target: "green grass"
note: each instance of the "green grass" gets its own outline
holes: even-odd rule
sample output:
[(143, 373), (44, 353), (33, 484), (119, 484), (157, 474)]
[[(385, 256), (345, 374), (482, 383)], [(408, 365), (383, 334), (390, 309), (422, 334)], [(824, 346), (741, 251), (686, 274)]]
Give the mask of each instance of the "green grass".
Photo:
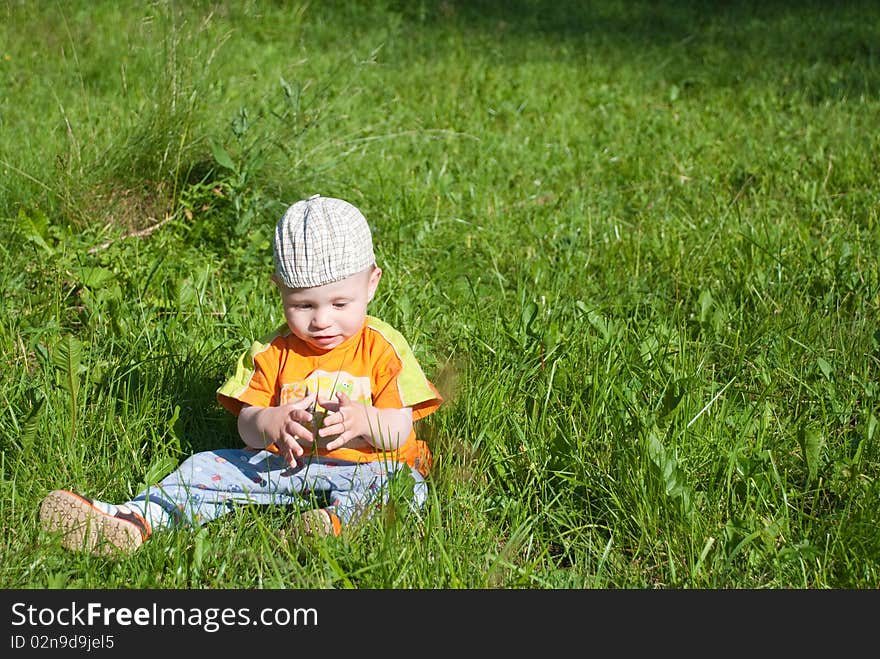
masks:
[[(873, 588), (880, 586), (880, 267), (879, 9), (875, 3), (517, 2), (256, 3), (7, 2), (0, 5), (0, 254), (2, 359), (0, 438), (1, 585), (11, 588)], [(238, 444), (233, 421), (213, 398), (241, 350), (283, 318), (271, 284), (271, 229), (286, 205), (315, 192), (351, 200), (371, 219), (384, 278), (370, 311), (399, 327), (449, 402), (420, 427), (437, 456), (430, 501), (419, 516), (395, 507), (346, 538), (295, 543), (285, 510), (247, 510), (201, 529), (159, 534), (130, 559), (118, 561), (68, 554), (37, 528), (40, 498), (57, 486), (120, 502), (194, 451)]]

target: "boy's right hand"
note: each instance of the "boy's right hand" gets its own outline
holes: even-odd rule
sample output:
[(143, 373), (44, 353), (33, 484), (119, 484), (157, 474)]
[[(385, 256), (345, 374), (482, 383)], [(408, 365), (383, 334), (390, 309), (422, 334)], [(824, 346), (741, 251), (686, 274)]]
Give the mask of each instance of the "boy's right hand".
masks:
[[(248, 425), (254, 429), (254, 436), (268, 438), (278, 450), (279, 454), (291, 467), (296, 466), (296, 460), (304, 454), (306, 448), (310, 448), (314, 440), (311, 429), (312, 413), (308, 410), (314, 405), (315, 395), (309, 395), (294, 402), (275, 407), (260, 408), (258, 412)], [(248, 445), (256, 445), (245, 440)]]

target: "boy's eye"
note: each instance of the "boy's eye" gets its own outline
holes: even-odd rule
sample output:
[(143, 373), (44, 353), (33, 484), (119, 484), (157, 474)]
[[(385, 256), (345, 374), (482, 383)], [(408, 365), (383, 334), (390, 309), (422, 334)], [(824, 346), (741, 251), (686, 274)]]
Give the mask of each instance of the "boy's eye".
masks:
[(306, 310), (311, 308), (311, 305), (306, 303), (297, 303), (292, 305), (293, 308), (299, 310)]
[(334, 308), (339, 309), (343, 309), (347, 306), (348, 302), (340, 302), (338, 303), (334, 303)]

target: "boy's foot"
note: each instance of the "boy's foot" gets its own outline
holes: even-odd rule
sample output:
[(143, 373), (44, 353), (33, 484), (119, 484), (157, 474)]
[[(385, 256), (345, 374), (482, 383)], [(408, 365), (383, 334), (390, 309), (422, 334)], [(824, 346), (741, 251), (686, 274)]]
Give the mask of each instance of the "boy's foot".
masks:
[(62, 532), (62, 546), (73, 551), (86, 551), (96, 555), (110, 555), (133, 552), (149, 537), (151, 531), (146, 521), (137, 513), (125, 506), (115, 506), (87, 498), (65, 490), (56, 490), (49, 493), (41, 503), (39, 514), (43, 529), (49, 532)]
[(318, 537), (339, 536), (341, 532), (341, 523), (337, 515), (325, 508), (319, 508), (317, 509), (311, 509), (301, 513), (300, 517), (302, 524), (302, 531), (304, 535)]

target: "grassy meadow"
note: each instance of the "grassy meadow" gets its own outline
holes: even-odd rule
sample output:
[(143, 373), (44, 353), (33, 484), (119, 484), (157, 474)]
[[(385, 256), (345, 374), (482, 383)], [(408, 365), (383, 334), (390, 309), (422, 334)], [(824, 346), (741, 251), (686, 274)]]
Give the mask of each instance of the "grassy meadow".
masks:
[[(880, 6), (871, 2), (432, 1), (412, 2), (171, 2), (0, 1), (0, 348), (4, 365), (0, 379), (0, 584), (6, 588), (876, 589), (880, 584), (880, 123)], [(272, 284), (271, 231), (286, 205), (317, 192), (350, 200), (370, 219), (383, 278), (370, 312), (401, 329), (448, 403), (419, 427), (436, 455), (428, 505), (417, 515), (397, 505), (341, 538), (295, 541), (289, 511), (246, 508), (206, 527), (159, 533), (131, 558), (115, 560), (68, 553), (36, 524), (39, 502), (53, 488), (67, 488), (108, 501), (123, 502), (195, 451), (240, 444), (233, 419), (214, 400), (241, 350), (284, 319)]]

